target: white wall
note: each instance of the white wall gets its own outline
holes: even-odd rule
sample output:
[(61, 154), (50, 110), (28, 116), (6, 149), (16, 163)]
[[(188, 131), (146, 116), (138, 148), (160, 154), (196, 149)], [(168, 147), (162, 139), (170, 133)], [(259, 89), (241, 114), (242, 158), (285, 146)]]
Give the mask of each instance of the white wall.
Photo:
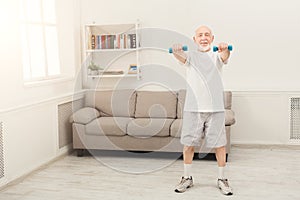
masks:
[(81, 88), (81, 82), (75, 84), (76, 74), (79, 69), (80, 63), (80, 25), (79, 2), (76, 0), (70, 0), (58, 1), (58, 14), (57, 12), (61, 64), (63, 75), (60, 79), (53, 82), (34, 84), (29, 86), (24, 84), (21, 60), (21, 51), (19, 21), (19, 0), (11, 0), (9, 1), (1, 1), (0, 14), (0, 72), (0, 89), (1, 93), (0, 104), (0, 120), (3, 124), (3, 135), (4, 157), (5, 177), (0, 180), (0, 186), (1, 186), (19, 177), (48, 162), (68, 150), (67, 148), (63, 148), (59, 149), (58, 142), (58, 134), (57, 105), (64, 101), (71, 101), (75, 88)]
[[(63, 74), (62, 79), (53, 83), (38, 85), (25, 86), (23, 80), (23, 74), (21, 56), (20, 32), (19, 9), (19, 0), (13, 0), (11, 1), (5, 1), (1, 2), (1, 27), (0, 40), (1, 44), (0, 49), (1, 58), (0, 79), (0, 84), (1, 96), (6, 98), (1, 98), (0, 110), (31, 103), (65, 94), (73, 91), (76, 70), (79, 60), (77, 60), (79, 56), (78, 46), (75, 42), (79, 42), (75, 35), (75, 27), (78, 26), (78, 13), (75, 13), (75, 9), (78, 9), (78, 5), (72, 0), (58, 1), (58, 24), (60, 55), (60, 60)], [(74, 16), (77, 18), (75, 22)]]
[(36, 105), (28, 106), (15, 110), (9, 112), (1, 113), (0, 119), (3, 124), (4, 156), (4, 169), (5, 175), (3, 180), (1, 179), (0, 185), (11, 181), (22, 176), (27, 173), (32, 171), (44, 164), (55, 158), (60, 152), (58, 148), (57, 113), (57, 101), (49, 101)]
[(231, 138), (233, 144), (297, 144), (290, 140), (290, 132), (289, 128), (290, 122), (290, 97), (300, 97), (300, 92), (273, 92), (275, 91), (268, 92), (264, 91), (260, 92), (247, 91), (245, 92), (233, 92), (233, 98), (232, 109), (234, 110), (236, 118), (236, 124), (232, 126), (232, 133)]
[[(237, 122), (232, 128), (232, 138), (234, 144), (290, 144), (289, 137), (289, 96), (299, 96), (300, 90), (300, 68), (297, 61), (300, 50), (300, 15), (298, 11), (300, 4), (298, 0), (275, 1), (269, 0), (256, 0), (250, 1), (228, 0), (199, 1), (195, 0), (188, 1), (176, 0), (171, 1), (157, 0), (142, 0), (138, 1), (132, 0), (123, 1), (113, 0), (109, 1), (99, 0), (81, 0), (81, 25), (95, 22), (99, 24), (108, 24), (131, 23), (139, 19), (143, 28), (159, 28), (183, 34), (187, 37), (192, 38), (195, 28), (201, 24), (209, 25), (213, 29), (215, 36), (215, 43), (223, 41), (233, 44), (234, 50), (229, 64), (223, 71), (225, 89), (233, 91), (233, 108), (236, 113)], [(132, 78), (122, 81), (123, 87), (136, 87), (154, 81), (163, 83), (173, 89), (184, 87), (184, 81), (173, 78), (168, 69), (173, 67), (175, 74), (184, 73), (168, 54), (156, 53), (161, 55), (142, 56), (142, 62), (161, 64), (168, 67), (162, 70), (157, 66), (147, 68), (142, 80), (138, 81)], [(121, 83), (114, 79), (103, 79), (100, 85), (106, 87)], [(91, 83), (97, 84), (97, 80), (91, 80)], [(174, 43), (178, 42), (174, 38)]]
[(277, 1), (267, 0), (262, 1), (258, 0), (249, 1), (229, 0), (200, 1), (194, 0), (189, 1), (175, 0), (171, 1), (155, 0), (150, 1), (146, 0), (135, 1), (135, 0), (120, 1), (116, 0), (107, 1), (101, 0), (81, 0), (82, 19), (82, 24), (95, 22), (99, 24), (120, 23), (126, 23), (135, 22), (136, 19), (140, 19), (142, 27), (156, 27), (180, 32), (188, 37), (192, 37), (193, 32), (198, 25), (202, 24), (206, 24), (212, 27), (216, 37), (215, 42), (224, 41), (228, 42), (234, 45), (234, 52), (228, 69), (224, 71), (224, 79), (226, 88), (237, 91), (252, 91), (271, 90), (275, 91), (296, 90), (300, 90), (300, 79), (297, 77), (300, 72), (299, 64), (297, 62), (297, 56), (300, 51), (300, 13), (297, 11), (300, 6), (300, 2), (296, 0)]

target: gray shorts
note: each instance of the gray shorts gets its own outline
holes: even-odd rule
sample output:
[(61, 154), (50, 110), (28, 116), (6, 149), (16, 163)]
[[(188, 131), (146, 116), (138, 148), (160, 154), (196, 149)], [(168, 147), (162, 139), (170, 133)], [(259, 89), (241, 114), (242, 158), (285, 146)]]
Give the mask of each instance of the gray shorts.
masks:
[(203, 144), (209, 148), (215, 148), (225, 146), (227, 142), (226, 138), (225, 125), (225, 112), (189, 112), (185, 111), (183, 115), (183, 121), (181, 137), (181, 143), (186, 146), (200, 146)]

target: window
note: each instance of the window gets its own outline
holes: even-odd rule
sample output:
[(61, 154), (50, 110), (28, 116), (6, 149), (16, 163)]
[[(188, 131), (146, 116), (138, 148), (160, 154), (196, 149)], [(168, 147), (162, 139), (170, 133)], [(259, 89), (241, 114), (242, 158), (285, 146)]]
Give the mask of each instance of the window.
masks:
[(23, 75), (25, 81), (36, 81), (45, 80), (58, 77), (57, 76), (61, 74), (59, 58), (58, 43), (55, 0), (20, 0), (21, 31), (22, 53)]

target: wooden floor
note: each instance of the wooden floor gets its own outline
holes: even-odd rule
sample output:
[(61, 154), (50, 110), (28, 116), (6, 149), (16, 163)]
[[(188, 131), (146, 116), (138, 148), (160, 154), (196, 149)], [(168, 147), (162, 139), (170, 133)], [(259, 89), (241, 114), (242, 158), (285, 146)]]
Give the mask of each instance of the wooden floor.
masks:
[(0, 191), (0, 200), (13, 200), (17, 199), (24, 200), (97, 200), (118, 199), (127, 200), (187, 199), (191, 200), (196, 199), (224, 199), (253, 200), (261, 199), (265, 200), (300, 199), (300, 150), (295, 149), (271, 148), (251, 148), (233, 147), (228, 162), (226, 174), (234, 191), (234, 195), (230, 197), (226, 197), (221, 194), (216, 187), (216, 183), (217, 169), (215, 161), (197, 160), (193, 161), (193, 171), (195, 184), (193, 188), (184, 193), (180, 194), (174, 192), (174, 187), (178, 182), (182, 173), (182, 160), (178, 159), (173, 155), (152, 156), (145, 159), (146, 153), (143, 157), (134, 153), (127, 155), (124, 154), (112, 155), (106, 152), (96, 156), (96, 160), (94, 156), (77, 157), (75, 154), (64, 157), (42, 169), (35, 172), (20, 182), (5, 188)]

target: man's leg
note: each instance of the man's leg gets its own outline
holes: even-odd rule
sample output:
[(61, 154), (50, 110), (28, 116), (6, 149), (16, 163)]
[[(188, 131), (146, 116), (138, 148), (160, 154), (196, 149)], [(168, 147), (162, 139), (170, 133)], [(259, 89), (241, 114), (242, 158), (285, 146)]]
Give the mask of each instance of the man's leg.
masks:
[(176, 192), (184, 192), (189, 188), (193, 186), (192, 169), (192, 163), (194, 155), (194, 146), (200, 145), (201, 137), (203, 129), (204, 124), (202, 119), (200, 113), (196, 112), (184, 112), (183, 117), (181, 139), (180, 138), (181, 144), (184, 144), (183, 153), (184, 174), (181, 178), (181, 179), (180, 183), (176, 186), (175, 191)]
[(232, 195), (233, 193), (231, 188), (228, 183), (228, 178), (227, 180), (224, 176), (224, 169), (226, 165), (226, 150), (225, 146), (217, 148), (216, 147), (215, 152), (216, 156), (219, 170), (218, 180), (217, 181), (217, 185), (222, 193), (225, 195)]
[(184, 146), (183, 153), (184, 164), (192, 164), (193, 157), (194, 155), (194, 147), (192, 146)]
[(181, 181), (176, 187), (175, 190), (175, 192), (181, 193), (186, 191), (189, 188), (193, 186), (193, 180), (191, 174), (193, 157), (194, 155), (194, 147), (192, 146), (184, 146), (183, 151), (184, 169), (184, 176), (182, 176)]
[(184, 178), (188, 178), (192, 177), (192, 164), (194, 153), (194, 147), (192, 146), (184, 146), (183, 152), (184, 168)]
[(216, 147), (215, 151), (217, 162), (219, 167), (225, 167), (226, 163), (226, 150), (225, 146), (217, 148)]

